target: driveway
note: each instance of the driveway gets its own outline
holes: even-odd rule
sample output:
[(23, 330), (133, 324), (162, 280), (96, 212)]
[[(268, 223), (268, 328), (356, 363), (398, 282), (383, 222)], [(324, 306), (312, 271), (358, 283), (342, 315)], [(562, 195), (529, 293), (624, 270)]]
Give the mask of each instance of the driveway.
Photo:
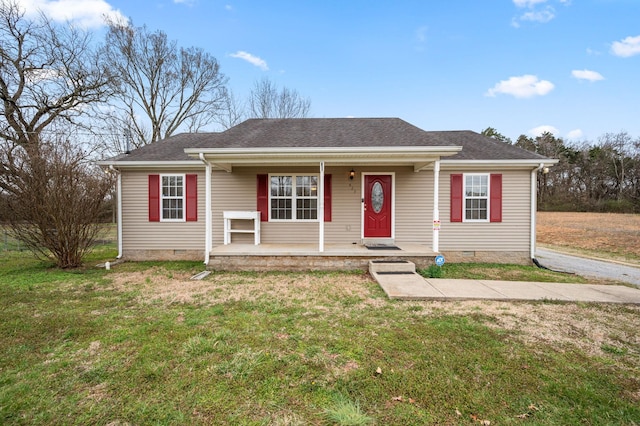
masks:
[(632, 284), (636, 286), (640, 287), (640, 268), (624, 265), (617, 263), (598, 260), (574, 256), (546, 249), (538, 248), (536, 251), (536, 259), (544, 266), (550, 269), (575, 273), (582, 276), (599, 278), (612, 279)]

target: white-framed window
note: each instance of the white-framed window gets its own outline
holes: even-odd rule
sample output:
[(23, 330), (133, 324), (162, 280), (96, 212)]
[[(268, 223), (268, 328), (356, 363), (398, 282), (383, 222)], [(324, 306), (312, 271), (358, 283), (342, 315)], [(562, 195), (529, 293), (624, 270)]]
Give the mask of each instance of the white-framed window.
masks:
[(269, 194), (270, 216), (270, 220), (277, 221), (318, 221), (318, 175), (270, 175), (270, 189)]
[(185, 174), (177, 174), (175, 175), (161, 175), (160, 190), (161, 221), (185, 221)]
[(464, 186), (463, 190), (464, 204), (464, 222), (489, 222), (489, 174), (464, 174)]

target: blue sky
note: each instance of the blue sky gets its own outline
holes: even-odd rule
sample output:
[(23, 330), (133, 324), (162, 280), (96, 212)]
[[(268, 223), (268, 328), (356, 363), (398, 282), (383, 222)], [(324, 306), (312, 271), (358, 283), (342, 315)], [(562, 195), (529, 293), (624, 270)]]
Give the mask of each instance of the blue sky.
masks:
[(314, 1), (184, 0), (20, 0), (28, 10), (39, 8), (55, 19), (72, 19), (99, 31), (102, 14), (119, 15), (132, 19), (134, 24), (164, 31), (183, 46), (200, 46), (220, 60), (221, 70), (229, 79), (229, 86), (238, 98), (246, 97), (255, 81), (266, 77), (311, 99), (312, 117), (399, 117), (426, 130), (481, 130), (490, 126), (514, 140), (522, 133), (533, 137), (545, 129), (570, 141), (595, 140), (606, 132), (626, 131), (634, 137), (640, 137), (640, 0), (424, 0), (420, 1), (332, 0)]

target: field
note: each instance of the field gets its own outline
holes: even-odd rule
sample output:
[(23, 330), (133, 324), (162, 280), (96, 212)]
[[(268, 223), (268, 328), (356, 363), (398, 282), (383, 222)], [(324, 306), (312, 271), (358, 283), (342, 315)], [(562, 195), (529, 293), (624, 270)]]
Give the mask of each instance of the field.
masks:
[[(27, 252), (7, 251), (0, 253), (0, 424), (97, 424), (101, 425), (184, 424), (284, 425), (531, 424), (638, 425), (640, 416), (640, 307), (575, 303), (442, 302), (391, 302), (366, 273), (214, 273), (200, 282), (188, 278), (203, 269), (200, 263), (123, 263), (108, 271), (90, 266), (115, 254), (109, 245), (96, 252), (85, 269), (60, 271), (33, 259)], [(501, 274), (516, 279), (540, 273), (533, 268), (475, 265), (469, 268), (447, 265), (451, 274)], [(563, 275), (540, 275), (543, 280), (561, 280)]]
[(580, 213), (550, 212), (539, 212), (537, 218), (537, 242), (544, 247), (555, 248), (565, 251), (605, 258), (614, 259), (636, 264), (640, 264), (640, 214)]

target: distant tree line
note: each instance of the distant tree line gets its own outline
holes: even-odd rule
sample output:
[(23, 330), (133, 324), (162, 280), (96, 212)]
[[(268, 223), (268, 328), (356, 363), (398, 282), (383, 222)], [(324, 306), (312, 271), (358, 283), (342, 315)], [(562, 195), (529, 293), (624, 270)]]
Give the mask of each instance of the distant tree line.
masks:
[(634, 138), (624, 131), (616, 133), (605, 133), (595, 141), (568, 142), (547, 132), (537, 137), (519, 136), (515, 143), (498, 132), (493, 127), (482, 130), (482, 134), (545, 156), (559, 160), (558, 164), (549, 168), (549, 172), (540, 174), (538, 181), (538, 209), (546, 211), (580, 211), (599, 212), (640, 213), (640, 138)]

